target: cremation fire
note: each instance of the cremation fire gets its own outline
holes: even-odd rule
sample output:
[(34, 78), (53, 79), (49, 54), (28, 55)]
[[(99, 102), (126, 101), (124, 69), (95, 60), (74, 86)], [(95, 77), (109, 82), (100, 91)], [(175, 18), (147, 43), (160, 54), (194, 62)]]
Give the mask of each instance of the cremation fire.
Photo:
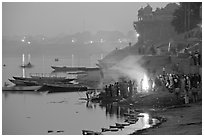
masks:
[(144, 74), (144, 75), (141, 85), (142, 83), (141, 87), (142, 85), (142, 90), (147, 92), (149, 88), (149, 85), (147, 76)]

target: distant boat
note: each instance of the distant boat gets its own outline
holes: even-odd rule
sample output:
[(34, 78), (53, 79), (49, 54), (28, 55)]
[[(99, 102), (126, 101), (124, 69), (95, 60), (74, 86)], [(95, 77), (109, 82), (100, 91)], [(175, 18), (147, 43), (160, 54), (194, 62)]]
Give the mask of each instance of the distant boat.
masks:
[(29, 63), (25, 64), (25, 57), (23, 53), (22, 56), (22, 63), (21, 67), (24, 68), (32, 68), (33, 66), (31, 63), (31, 57), (29, 53), (28, 55), (28, 62)]
[(55, 58), (55, 62), (58, 62), (60, 60), (57, 58)]
[(56, 66), (52, 66), (50, 67), (54, 69), (54, 71), (61, 72), (67, 72), (71, 71), (75, 72), (80, 71), (89, 71), (100, 70), (100, 68), (96, 67), (91, 68), (85, 67), (69, 67), (65, 66), (61, 67)]
[(2, 87), (2, 91), (37, 91), (43, 86), (13, 86), (11, 87)]
[(76, 75), (87, 75), (87, 73), (83, 71), (79, 72), (81, 71), (77, 72), (67, 72), (67, 74)]
[(29, 62), (28, 64), (22, 65), (20, 66), (23, 68), (32, 68), (34, 66)]

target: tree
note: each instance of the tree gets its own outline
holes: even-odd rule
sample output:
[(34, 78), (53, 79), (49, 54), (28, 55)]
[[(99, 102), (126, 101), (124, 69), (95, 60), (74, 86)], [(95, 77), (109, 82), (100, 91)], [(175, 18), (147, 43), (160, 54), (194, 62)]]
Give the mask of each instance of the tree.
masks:
[(181, 33), (188, 31), (194, 28), (201, 22), (200, 9), (202, 5), (202, 2), (182, 2), (181, 1), (180, 6), (173, 14), (174, 18), (171, 23), (174, 27), (176, 32)]

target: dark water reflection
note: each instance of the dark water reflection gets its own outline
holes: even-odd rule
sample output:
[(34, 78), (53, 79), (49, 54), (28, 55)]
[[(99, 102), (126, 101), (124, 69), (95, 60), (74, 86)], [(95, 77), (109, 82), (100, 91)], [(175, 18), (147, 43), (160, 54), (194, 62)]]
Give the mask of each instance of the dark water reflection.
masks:
[[(117, 104), (104, 104), (88, 102), (83, 100), (79, 100), (80, 97), (84, 97), (86, 96), (84, 92), (78, 93), (60, 93), (54, 94), (31, 92), (3, 92), (2, 101), (2, 128), (3, 134), (48, 134), (48, 130), (53, 130), (52, 134), (58, 134), (81, 135), (81, 130), (85, 129), (97, 131), (101, 131), (101, 128), (107, 128), (111, 125), (115, 125), (116, 122), (123, 123), (125, 119), (123, 115), (129, 111), (129, 108), (125, 107), (118, 106)], [(143, 118), (138, 121), (139, 124), (122, 131), (118, 132), (118, 134), (126, 134), (130, 132), (130, 130), (140, 129), (150, 124), (148, 122), (147, 120), (145, 124), (145, 119)], [(57, 130), (64, 131), (59, 133), (58, 133)], [(105, 133), (108, 134), (114, 134), (112, 133)]]

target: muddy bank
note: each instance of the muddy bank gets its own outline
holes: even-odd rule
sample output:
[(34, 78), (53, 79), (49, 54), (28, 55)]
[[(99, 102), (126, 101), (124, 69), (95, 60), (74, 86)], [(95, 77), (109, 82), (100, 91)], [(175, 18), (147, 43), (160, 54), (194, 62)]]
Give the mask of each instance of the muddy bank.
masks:
[(192, 99), (190, 99), (190, 104), (185, 104), (184, 98), (183, 97), (177, 98), (174, 93), (170, 93), (166, 91), (158, 91), (158, 92), (142, 94), (136, 94), (133, 98), (129, 99), (120, 99), (117, 103), (122, 106), (124, 105), (125, 106), (131, 109), (136, 109), (141, 112), (150, 113), (151, 117), (160, 120), (160, 123), (150, 128), (139, 130), (138, 130), (132, 134), (136, 135), (134, 134), (144, 135), (142, 134), (149, 135), (198, 135), (202, 134), (202, 95), (200, 91), (199, 94), (199, 102), (195, 103), (192, 103)]
[(137, 135), (135, 134), (144, 135), (201, 135), (202, 133), (202, 101), (199, 101), (199, 102), (186, 105), (185, 105), (170, 107), (169, 108), (156, 111), (153, 111), (152, 114), (158, 117), (163, 118), (163, 122), (151, 128), (137, 131), (132, 134)]

